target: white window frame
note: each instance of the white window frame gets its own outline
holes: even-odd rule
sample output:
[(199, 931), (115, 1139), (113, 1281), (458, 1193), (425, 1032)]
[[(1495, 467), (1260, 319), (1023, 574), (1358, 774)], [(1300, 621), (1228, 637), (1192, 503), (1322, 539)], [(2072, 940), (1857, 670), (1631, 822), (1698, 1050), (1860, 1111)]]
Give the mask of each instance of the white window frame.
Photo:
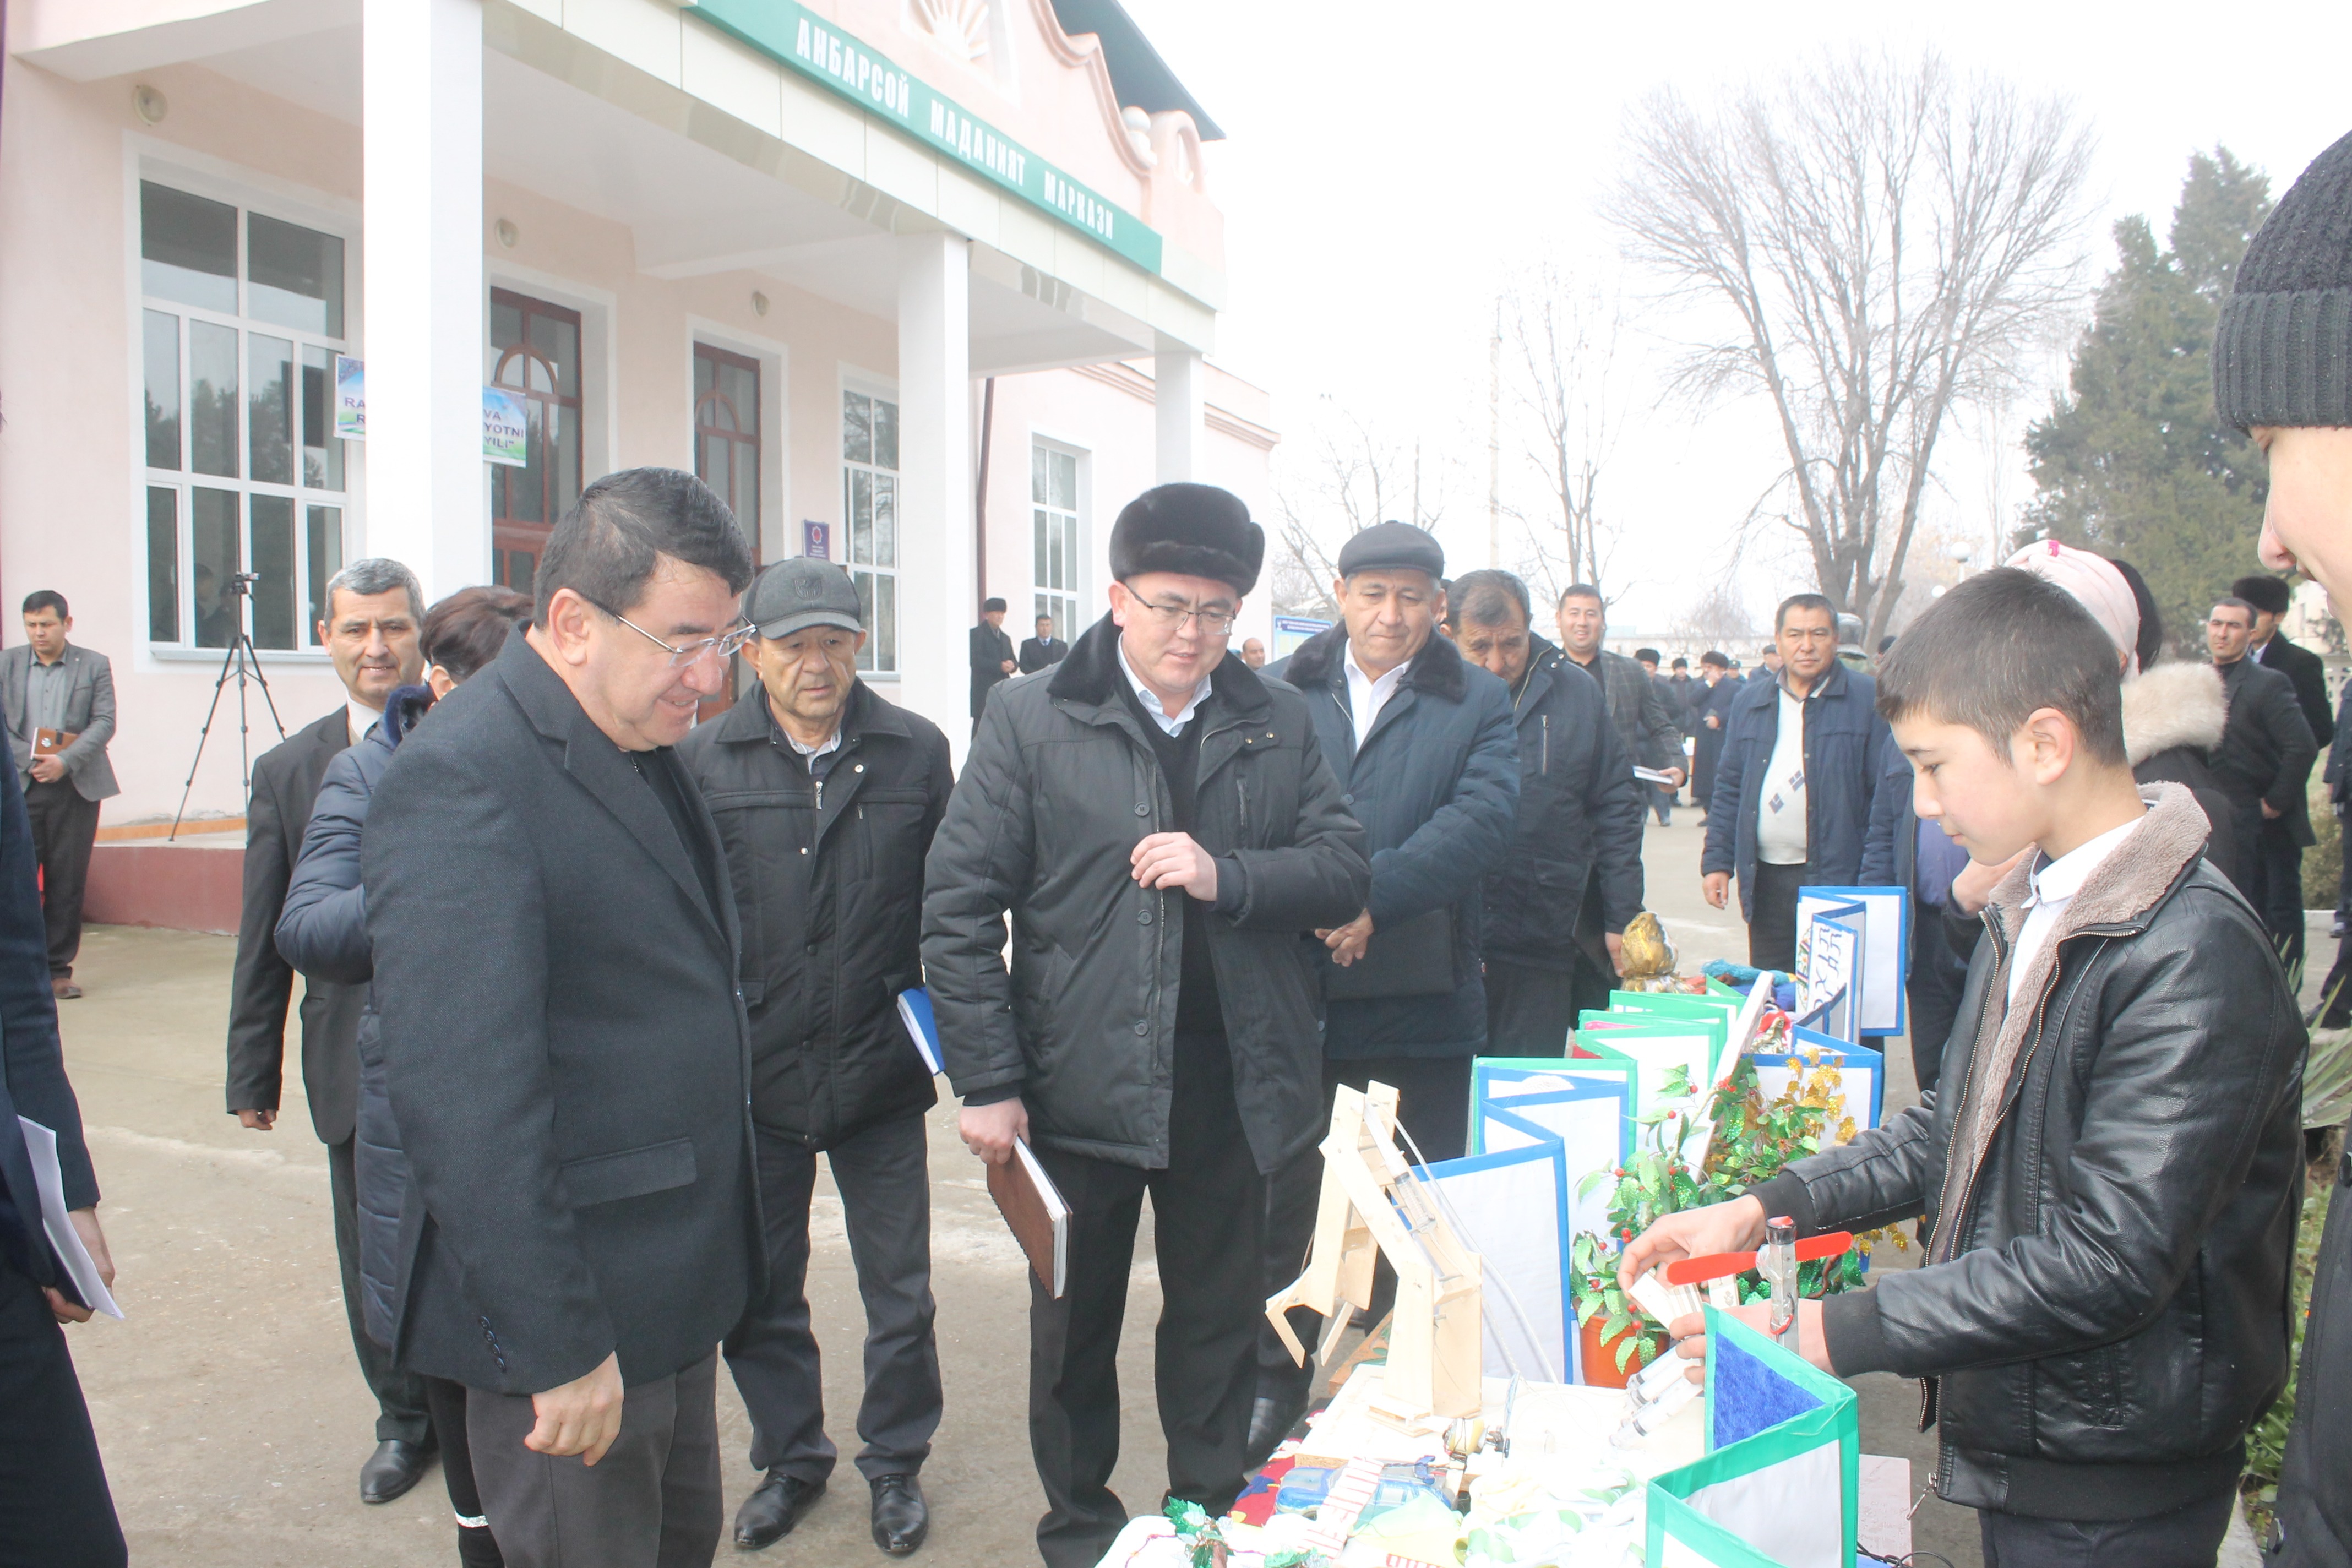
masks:
[[(289, 499), (294, 512), (295, 648), (255, 647), (264, 661), (314, 665), (328, 660), (307, 602), (310, 574), (309, 511), (312, 506), (329, 506), (340, 512), (341, 552), (345, 564), (359, 554), (363, 474), (362, 443), (343, 442), (343, 489), (335, 490), (302, 484), (299, 444), (293, 483), (257, 480), (247, 477), (251, 458), (248, 407), (251, 334), (291, 341), (298, 397), (302, 350), (310, 346), (333, 353), (361, 354), (360, 227), (355, 212), (312, 201), (227, 165), (175, 149), (157, 157), (134, 141), (126, 145), (124, 252), (130, 382), (131, 500), (138, 642), (146, 656), (162, 660), (220, 661), (226, 649), (197, 646), (194, 594), (194, 489), (226, 490), (237, 496), (240, 566), (251, 563), (251, 500), (255, 495)], [(236, 208), (237, 312), (227, 313), (145, 293), (142, 185), (148, 182)], [(248, 216), (257, 214), (340, 238), (343, 247), (343, 335), (337, 339), (247, 315)], [(237, 478), (196, 473), (191, 465), (194, 433), (189, 395), (191, 321), (221, 325), (238, 332), (236, 421)], [(152, 309), (178, 318), (182, 466), (177, 470), (149, 468), (145, 428), (145, 312)], [(152, 624), (148, 499), (153, 488), (175, 492), (179, 639), (158, 642), (147, 635)], [(243, 627), (250, 633), (250, 604), (243, 611)]]
[[(841, 560), (854, 581), (886, 579), (891, 584), (889, 636), (886, 638), (882, 615), (877, 608), (869, 617), (868, 638), (859, 656), (859, 674), (875, 680), (894, 681), (901, 678), (905, 624), (903, 590), (906, 572), (907, 540), (904, 507), (903, 424), (901, 427), (901, 466), (887, 468), (850, 459), (844, 449), (846, 395), (854, 394), (887, 402), (903, 414), (903, 407), (895, 382), (843, 366), (833, 405), (833, 448), (839, 478)], [(852, 475), (858, 471), (889, 476), (893, 499), (893, 561), (887, 564), (856, 560), (853, 523)], [(868, 601), (878, 605), (881, 596), (877, 590)]]
[[(1088, 568), (1091, 562), (1090, 515), (1091, 454), (1087, 448), (1033, 428), (1030, 434), (1029, 500), (1025, 511), (1029, 523), (1029, 546), (1024, 557), (1030, 567), (1032, 630), (1034, 617), (1049, 603), (1055, 605), (1056, 636), (1070, 642), (1085, 628), (1084, 608), (1088, 603)], [(1036, 570), (1041, 510), (1067, 521), (1066, 585), (1052, 585), (1041, 580)], [(1036, 455), (1041, 452), (1072, 460), (1075, 505), (1066, 510), (1037, 500), (1034, 486)]]

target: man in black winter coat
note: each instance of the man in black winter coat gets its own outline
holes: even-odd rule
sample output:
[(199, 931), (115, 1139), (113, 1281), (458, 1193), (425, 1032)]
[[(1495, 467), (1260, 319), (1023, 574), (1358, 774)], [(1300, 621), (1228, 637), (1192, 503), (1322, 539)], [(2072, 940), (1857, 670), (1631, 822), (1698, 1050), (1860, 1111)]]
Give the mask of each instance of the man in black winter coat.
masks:
[(1268, 1177), (1310, 1149), (1324, 1129), (1315, 973), (1302, 949), (1313, 929), (1343, 923), (1365, 905), (1364, 830), (1349, 814), (1297, 692), (1225, 656), (1234, 620), (1263, 560), (1264, 535), (1237, 498), (1209, 486), (1178, 483), (1150, 489), (1121, 511), (1109, 540), (1111, 609), (1052, 670), (1010, 682), (990, 703), (928, 860), (922, 953), (964, 1142), (991, 1163), (1004, 1164), (1024, 1139), (1069, 1204), (1066, 1291), (1058, 1299), (1032, 1282), (1029, 1431), (1048, 1507), (1036, 1538), (1050, 1568), (1093, 1568), (1128, 1519), (1108, 1485), (1119, 1450), (1118, 1348), (1137, 1223), (1148, 1192), (1163, 1297), (1156, 1381), (1172, 1495), (1222, 1514), (1242, 1489), (1265, 1289), (1261, 1249)]
[(761, 687), (682, 742), (678, 755), (698, 784), (726, 847), (744, 941), (739, 973), (751, 1032), (751, 1094), (769, 1259), (769, 1282), (725, 1342), (726, 1357), (752, 1422), (751, 1464), (767, 1477), (739, 1510), (734, 1535), (739, 1547), (763, 1548), (788, 1532), (824, 1489), (837, 1453), (824, 1431), (819, 1359), (804, 1289), (816, 1154), (824, 1152), (838, 1189), (867, 1321), (858, 1468), (869, 1483), (875, 1540), (894, 1556), (915, 1551), (927, 1532), (927, 1509), (917, 1479), (942, 1409), (929, 1271), (926, 1112), (937, 1090), (898, 1013), (897, 995), (920, 985), (919, 932), (924, 861), (953, 785), (948, 741), (934, 723), (880, 698), (855, 672), (866, 636), (856, 588), (843, 569), (822, 559), (791, 558), (766, 568), (747, 597), (745, 614), (759, 634), (745, 648)]
[[(2296, 702), (2318, 748), (2330, 751), (2336, 730), (2335, 715), (2328, 698), (2324, 663), (2318, 655), (2292, 642), (2278, 627), (2293, 603), (2286, 581), (2265, 574), (2242, 577), (2232, 584), (2230, 594), (2252, 606), (2254, 621), (2248, 659), (2288, 678), (2294, 689)], [(2285, 818), (2265, 819), (2257, 848), (2265, 899), (2278, 905), (2277, 913), (2270, 917), (2275, 937), (2284, 935), (2289, 973), (2299, 979), (2305, 956), (2302, 879), (2302, 849), (2315, 840), (2308, 830), (2306, 808), (2299, 835), (2295, 824)]]
[(2304, 955), (2304, 921), (2300, 864), (2301, 849), (2315, 841), (2308, 821), (2307, 784), (2318, 746), (2287, 676), (2265, 668), (2249, 656), (2255, 613), (2247, 602), (2232, 597), (2217, 602), (2207, 623), (2207, 643), (2223, 679), (2228, 707), (2224, 734), (2212, 754), (2213, 779), (2232, 805), (2234, 837), (2251, 882), (2240, 889), (2262, 913), (2293, 983), (2299, 986)]
[(1003, 627), (1008, 606), (1003, 598), (992, 597), (983, 602), (981, 621), (969, 633), (969, 659), (971, 684), (971, 711), (975, 731), (991, 691), (1019, 670), (1013, 642)]
[(1507, 572), (1483, 570), (1466, 574), (1450, 585), (1445, 631), (1469, 660), (1502, 679), (1512, 692), (1521, 773), (1513, 847), (1486, 883), (1484, 958), (1489, 1055), (1561, 1055), (1580, 1007), (1606, 1008), (1605, 981), (1598, 995), (1578, 994), (1576, 929), (1589, 884), (1599, 885), (1606, 949), (1585, 956), (1593, 973), (1612, 973), (1623, 929), (1641, 910), (1643, 891), (1638, 785), (1598, 684), (1529, 629), (1531, 605), (1524, 583)]

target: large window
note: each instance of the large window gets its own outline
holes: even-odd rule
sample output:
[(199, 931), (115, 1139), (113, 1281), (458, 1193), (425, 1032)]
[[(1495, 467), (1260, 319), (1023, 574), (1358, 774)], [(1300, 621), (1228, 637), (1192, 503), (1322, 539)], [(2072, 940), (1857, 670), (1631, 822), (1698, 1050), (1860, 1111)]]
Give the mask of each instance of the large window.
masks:
[(693, 349), (695, 473), (727, 503), (758, 559), (761, 536), (760, 508), (761, 441), (760, 374), (757, 360), (698, 342)]
[(555, 521), (578, 499), (583, 483), (581, 366), (581, 318), (578, 311), (495, 288), (490, 295), (491, 383), (524, 393), (528, 407), (526, 466), (492, 466), (492, 576), (495, 584), (531, 595), (538, 563)]
[(1034, 615), (1053, 616), (1055, 636), (1067, 640), (1077, 636), (1080, 550), (1077, 455), (1043, 443), (1033, 443), (1032, 468)]
[(141, 184), (141, 231), (148, 636), (157, 645), (226, 649), (243, 629), (260, 649), (316, 647), (327, 580), (342, 565), (346, 493), (344, 446), (332, 435), (333, 358), (345, 341), (345, 243), (341, 237), (149, 181)]
[(848, 570), (859, 591), (869, 635), (858, 660), (860, 669), (880, 675), (897, 675), (897, 592), (899, 549), (897, 507), (898, 407), (893, 401), (852, 390), (844, 392), (843, 437), (845, 514)]

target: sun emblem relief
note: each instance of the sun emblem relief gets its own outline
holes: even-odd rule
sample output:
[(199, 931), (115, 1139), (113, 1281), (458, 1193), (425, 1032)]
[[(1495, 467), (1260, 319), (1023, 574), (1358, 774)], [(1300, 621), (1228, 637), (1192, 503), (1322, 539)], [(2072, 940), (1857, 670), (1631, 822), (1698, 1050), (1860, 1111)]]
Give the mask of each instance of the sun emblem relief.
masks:
[(909, 0), (914, 20), (950, 52), (966, 61), (977, 64), (985, 60), (990, 51), (991, 0)]

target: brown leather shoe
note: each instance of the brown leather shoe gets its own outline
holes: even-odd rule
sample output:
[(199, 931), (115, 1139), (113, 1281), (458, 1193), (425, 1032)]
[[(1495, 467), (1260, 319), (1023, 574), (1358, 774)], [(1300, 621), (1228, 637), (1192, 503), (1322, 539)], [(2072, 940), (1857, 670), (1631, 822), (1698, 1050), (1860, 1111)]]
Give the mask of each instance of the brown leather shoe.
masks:
[(79, 999), (84, 994), (82, 988), (73, 983), (68, 975), (52, 975), (53, 996), (58, 1000)]

